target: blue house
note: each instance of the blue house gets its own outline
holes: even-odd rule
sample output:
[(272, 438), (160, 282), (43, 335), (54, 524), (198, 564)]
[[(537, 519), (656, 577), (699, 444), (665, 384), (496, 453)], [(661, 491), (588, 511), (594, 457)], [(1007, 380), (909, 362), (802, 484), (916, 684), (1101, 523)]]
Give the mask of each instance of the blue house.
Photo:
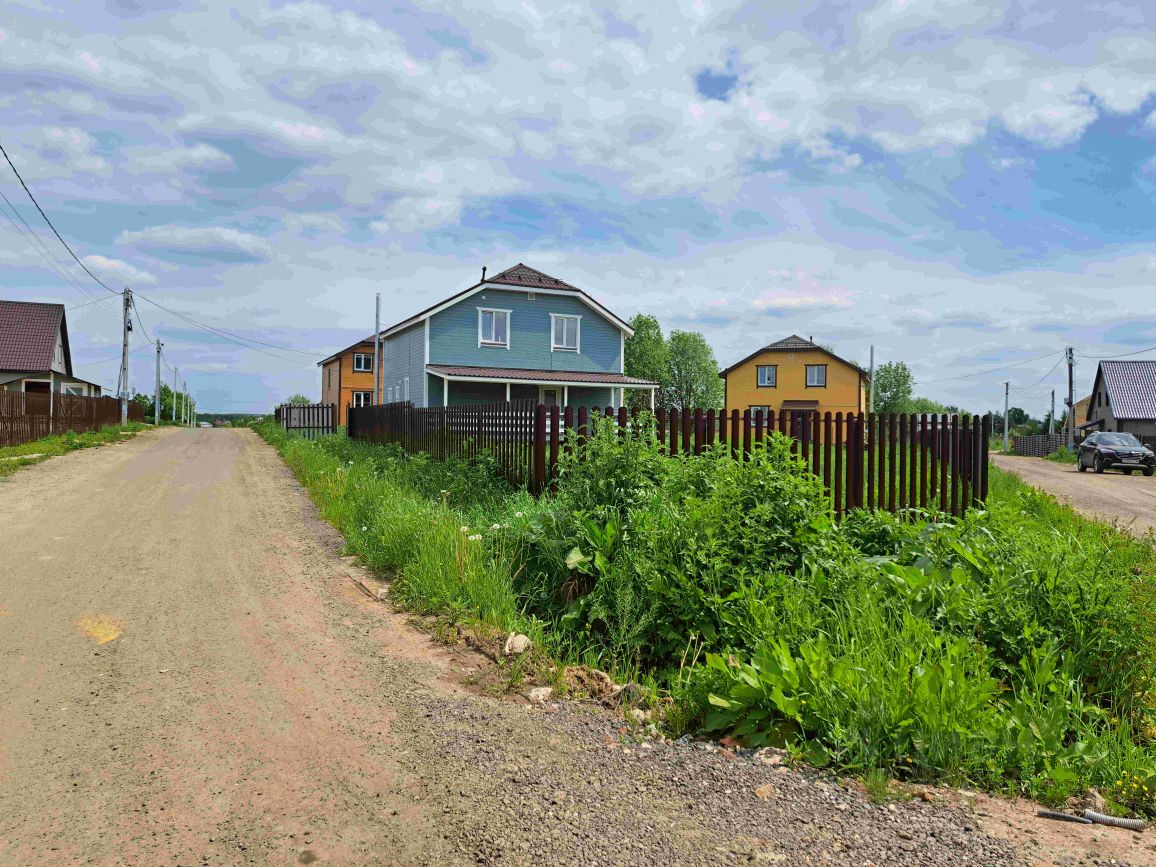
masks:
[(649, 392), (652, 405), (656, 383), (624, 375), (624, 343), (633, 332), (629, 325), (578, 288), (520, 263), (488, 279), (483, 268), (481, 282), (382, 331), (382, 384), (385, 402), (410, 401), (418, 408), (531, 399), (548, 405), (602, 407), (624, 405), (626, 390), (640, 389)]

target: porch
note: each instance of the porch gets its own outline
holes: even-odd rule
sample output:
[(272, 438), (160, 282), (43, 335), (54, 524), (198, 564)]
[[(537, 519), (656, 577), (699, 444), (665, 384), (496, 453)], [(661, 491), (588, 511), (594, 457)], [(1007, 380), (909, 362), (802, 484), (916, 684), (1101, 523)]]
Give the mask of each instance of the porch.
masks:
[(644, 390), (649, 392), (652, 408), (657, 384), (621, 374), (566, 371), (543, 371), (452, 367), (439, 365), (427, 367), (427, 406), (434, 407), (530, 400), (548, 405), (596, 408), (624, 406), (626, 390)]

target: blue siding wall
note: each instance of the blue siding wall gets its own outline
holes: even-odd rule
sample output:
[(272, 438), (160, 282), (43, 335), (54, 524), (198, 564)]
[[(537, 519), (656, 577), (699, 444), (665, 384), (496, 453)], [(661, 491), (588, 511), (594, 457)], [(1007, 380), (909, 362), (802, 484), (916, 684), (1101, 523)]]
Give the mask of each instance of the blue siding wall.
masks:
[(422, 407), (426, 406), (425, 343), (424, 321), (419, 323), (385, 340), (383, 348), (383, 389), (392, 388), (397, 389), (395, 400), (404, 398), (404, 384), (407, 376), (409, 380), (409, 398), (415, 406)]
[[(568, 371), (621, 372), (621, 333), (618, 328), (577, 298), (538, 293), (532, 302), (525, 291), (486, 289), (431, 317), (430, 324), (430, 364)], [(509, 349), (478, 345), (478, 307), (489, 307), (510, 310)], [(551, 352), (551, 313), (581, 316), (579, 352)]]

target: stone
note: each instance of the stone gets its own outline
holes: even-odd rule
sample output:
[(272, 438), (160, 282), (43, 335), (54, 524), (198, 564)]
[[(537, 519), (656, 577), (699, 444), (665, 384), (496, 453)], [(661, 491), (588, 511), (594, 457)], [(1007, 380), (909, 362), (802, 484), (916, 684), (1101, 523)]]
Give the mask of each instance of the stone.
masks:
[(550, 700), (554, 691), (552, 687), (536, 687), (529, 690), (525, 695), (527, 699), (531, 704), (540, 705)]
[(776, 796), (777, 792), (775, 788), (772, 784), (767, 783), (759, 786), (755, 789), (755, 796), (765, 800)]
[(516, 633), (511, 633), (506, 640), (503, 651), (505, 656), (515, 656), (520, 655), (526, 652), (532, 647), (532, 643), (528, 636)]

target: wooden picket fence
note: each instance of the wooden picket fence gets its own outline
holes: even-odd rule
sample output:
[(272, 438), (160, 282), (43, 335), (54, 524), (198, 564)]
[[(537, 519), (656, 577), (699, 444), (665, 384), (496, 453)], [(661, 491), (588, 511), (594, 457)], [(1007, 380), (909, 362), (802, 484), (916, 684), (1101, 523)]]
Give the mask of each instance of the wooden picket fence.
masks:
[(854, 509), (897, 511), (915, 507), (957, 515), (986, 500), (988, 488), (988, 444), (992, 427), (992, 417), (904, 414), (733, 411), (657, 410), (654, 427), (639, 424), (639, 412), (610, 407), (592, 412), (584, 407), (550, 407), (530, 401), (421, 409), (405, 403), (350, 409), (348, 431), (352, 438), (381, 443), (396, 443), (409, 453), (424, 452), (439, 460), (491, 455), (505, 478), (538, 494), (547, 489), (556, 477), (561, 451), (582, 448), (595, 417), (612, 418), (623, 436), (645, 435), (650, 429), (669, 455), (694, 455), (721, 444), (739, 461), (775, 432), (790, 438), (793, 450), (822, 481), (836, 516)]
[[(18, 445), (55, 434), (94, 431), (106, 426), (117, 425), (120, 421), (120, 404), (116, 397), (89, 397), (61, 394), (31, 393), (0, 391), (0, 446)], [(130, 400), (128, 408), (129, 421), (144, 422), (144, 408), (138, 403)]]
[(281, 425), (286, 432), (298, 434), (309, 439), (315, 439), (319, 437), (336, 433), (337, 427), (337, 408), (335, 404), (316, 404), (312, 405), (284, 404), (275, 408), (274, 416), (277, 423)]

